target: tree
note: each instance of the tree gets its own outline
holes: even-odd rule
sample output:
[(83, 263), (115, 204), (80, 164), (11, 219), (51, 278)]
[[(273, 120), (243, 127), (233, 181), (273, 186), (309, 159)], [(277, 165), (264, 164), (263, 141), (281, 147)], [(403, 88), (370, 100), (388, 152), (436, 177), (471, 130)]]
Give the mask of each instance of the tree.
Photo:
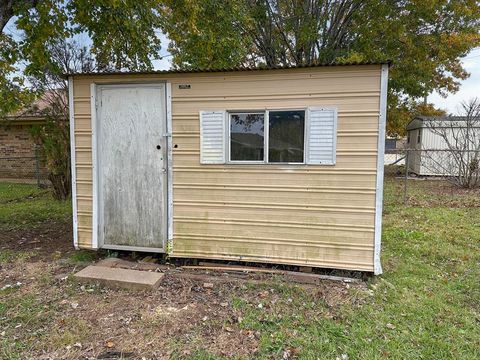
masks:
[[(0, 2), (0, 96), (3, 100), (0, 104), (0, 117), (24, 106), (31, 100), (26, 90), (23, 77), (19, 73), (29, 76), (41, 76), (46, 67), (51, 67), (52, 51), (51, 44), (84, 33), (89, 35), (92, 41), (90, 50), (94, 55), (97, 67), (102, 70), (110, 68), (117, 70), (136, 70), (152, 68), (151, 60), (159, 55), (160, 41), (156, 34), (161, 22), (158, 14), (159, 0), (151, 0), (138, 1), (132, 0), (73, 0), (66, 2), (62, 0), (22, 0), (18, 1), (7, 0)], [(21, 35), (14, 37), (5, 29), (10, 20)]]
[(67, 199), (70, 194), (71, 184), (70, 151), (69, 124), (68, 95), (68, 83), (60, 74), (75, 72), (89, 72), (95, 70), (95, 63), (87, 48), (74, 41), (59, 40), (47, 46), (50, 54), (49, 64), (42, 75), (28, 78), (35, 92), (42, 94), (42, 102), (46, 104), (41, 111), (45, 118), (45, 124), (33, 127), (31, 133), (35, 142), (39, 145), (49, 173), (48, 177), (52, 184), (55, 198), (63, 200)]
[(421, 100), (434, 90), (444, 94), (458, 90), (459, 81), (468, 77), (459, 60), (471, 49), (480, 45), (480, 3), (475, 0), (433, 0), (429, 1), (409, 0), (311, 0), (299, 1), (277, 0), (207, 0), (200, 2), (185, 0), (166, 0), (161, 12), (163, 28), (171, 40), (170, 47), (175, 68), (218, 68), (236, 66), (249, 66), (302, 65), (311, 63), (394, 60), (390, 73), (388, 122), (396, 125), (387, 129), (391, 135), (403, 135), (410, 117), (405, 117), (403, 112), (393, 111), (399, 108), (408, 109), (417, 107)]
[(413, 119), (418, 116), (445, 116), (446, 114), (444, 110), (437, 109), (433, 104), (429, 103), (414, 101), (394, 101), (391, 102), (398, 105), (392, 106), (389, 110), (389, 120), (387, 123), (387, 133), (391, 136), (396, 137), (400, 137), (405, 134), (407, 124)]
[(422, 149), (422, 165), (426, 167), (434, 173), (448, 176), (455, 185), (465, 188), (474, 188), (480, 186), (480, 99), (473, 99), (461, 104), (463, 116), (452, 116), (426, 121), (426, 127), (429, 131), (442, 140), (438, 143), (443, 144), (443, 148), (439, 149)]

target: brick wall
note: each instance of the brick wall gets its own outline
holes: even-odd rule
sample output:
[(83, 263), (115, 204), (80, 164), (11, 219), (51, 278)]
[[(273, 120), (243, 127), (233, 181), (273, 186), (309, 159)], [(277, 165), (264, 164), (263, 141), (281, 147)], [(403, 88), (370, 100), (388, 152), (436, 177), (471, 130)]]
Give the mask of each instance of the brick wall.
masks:
[[(0, 126), (0, 178), (35, 179), (36, 172), (35, 145), (30, 135), (29, 130), (31, 125), (11, 125), (9, 126)], [(40, 163), (40, 170), (43, 174), (46, 171)]]

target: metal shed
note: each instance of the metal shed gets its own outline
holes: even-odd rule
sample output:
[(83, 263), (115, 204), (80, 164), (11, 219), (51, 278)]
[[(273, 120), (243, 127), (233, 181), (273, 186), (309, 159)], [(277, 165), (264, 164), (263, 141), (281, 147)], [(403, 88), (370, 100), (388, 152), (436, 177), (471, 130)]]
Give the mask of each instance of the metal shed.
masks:
[(68, 75), (70, 109), (73, 187), (74, 243), (76, 248), (98, 249), (105, 248), (167, 253), (173, 257), (217, 259), (356, 270), (381, 273), (380, 252), (385, 125), (388, 64), (367, 63), (266, 69), (229, 69), (198, 71), (165, 71), (133, 73), (93, 73)]
[[(466, 140), (462, 134), (462, 130), (467, 129), (467, 118), (460, 116), (417, 116), (406, 126), (407, 134), (407, 148), (410, 149), (409, 154), (408, 165), (409, 171), (422, 176), (452, 176), (458, 174), (458, 162), (454, 159), (460, 152), (455, 153), (452, 149), (456, 146), (460, 146), (459, 150), (463, 153), (468, 150), (462, 148), (461, 144)], [(480, 139), (480, 128), (477, 120), (471, 130), (475, 135), (472, 139)], [(473, 141), (470, 147), (470, 151), (474, 152), (475, 148), (475, 141)], [(445, 129), (444, 137), (440, 136), (437, 131)], [(446, 138), (451, 145), (451, 147), (448, 146)], [(459, 140), (460, 144), (456, 144)]]

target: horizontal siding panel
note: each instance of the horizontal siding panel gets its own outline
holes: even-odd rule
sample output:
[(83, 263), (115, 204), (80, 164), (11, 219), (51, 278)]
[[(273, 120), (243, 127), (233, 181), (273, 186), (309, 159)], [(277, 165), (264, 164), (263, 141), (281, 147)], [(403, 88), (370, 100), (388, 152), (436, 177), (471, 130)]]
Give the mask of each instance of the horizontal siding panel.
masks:
[(211, 220), (218, 221), (242, 221), (249, 222), (253, 220), (265, 221), (274, 220), (273, 226), (280, 226), (284, 223), (291, 222), (295, 222), (317, 224), (338, 224), (339, 222), (353, 226), (360, 224), (370, 226), (374, 226), (374, 213), (362, 212), (350, 212), (330, 210), (314, 211), (316, 212), (306, 210), (268, 209), (259, 208), (254, 211), (250, 208), (232, 207), (220, 207), (194, 206), (175, 204), (175, 216), (192, 218), (193, 217), (206, 222)]
[(175, 206), (199, 207), (203, 209), (210, 208), (222, 208), (249, 209), (273, 211), (280, 209), (281, 210), (293, 210), (296, 212), (343, 212), (351, 214), (354, 213), (373, 213), (375, 209), (374, 206), (365, 206), (365, 203), (360, 206), (356, 206), (352, 204), (346, 205), (326, 205), (320, 206), (316, 204), (306, 205), (303, 203), (280, 203), (278, 200), (274, 202), (257, 202), (235, 201), (231, 200), (227, 202), (223, 201), (205, 200), (204, 201), (198, 200), (195, 201), (174, 199)]
[(290, 192), (266, 191), (261, 189), (255, 190), (251, 187), (244, 190), (232, 190), (228, 188), (216, 190), (212, 189), (200, 189), (193, 187), (191, 188), (174, 189), (174, 196), (175, 202), (182, 202), (189, 201), (202, 203), (206, 201), (214, 199), (226, 203), (237, 203), (243, 201), (249, 203), (258, 202), (268, 204), (274, 204), (278, 203), (289, 204), (301, 203), (305, 206), (348, 206), (346, 205), (361, 206), (366, 204), (373, 208), (375, 198), (370, 193), (360, 194), (353, 194), (351, 193), (341, 194), (337, 192), (314, 192), (310, 191), (298, 192)]
[(370, 187), (375, 185), (375, 174), (355, 174), (349, 173), (344, 176), (340, 174), (314, 174), (317, 176), (307, 176), (300, 178), (294, 173), (285, 173), (279, 178), (279, 173), (267, 174), (254, 176), (250, 173), (240, 174), (233, 176), (231, 174), (220, 171), (214, 172), (202, 172), (200, 177), (198, 172), (186, 171), (174, 171), (174, 181), (185, 182), (196, 182), (200, 184), (209, 183), (222, 183), (229, 182), (235, 185), (240, 185), (244, 184), (249, 185), (258, 184), (267, 185), (273, 183), (283, 186), (297, 185), (301, 184), (305, 186), (317, 186), (320, 184), (324, 186), (333, 186), (346, 187), (350, 186), (357, 187)]
[(82, 134), (75, 132), (75, 145), (81, 147), (91, 147), (91, 135), (83, 134)]
[[(253, 236), (244, 236), (232, 235), (227, 237), (223, 236), (216, 236), (209, 234), (197, 234), (190, 231), (186, 233), (176, 233), (176, 238), (184, 240), (188, 239), (193, 241), (198, 240), (203, 240), (204, 242), (221, 241), (228, 241), (234, 244), (252, 244), (252, 245), (260, 248), (263, 244), (274, 245), (287, 245), (300, 246), (304, 245), (310, 247), (322, 247), (328, 249), (344, 249), (364, 251), (367, 250), (373, 250), (374, 243), (368, 244), (347, 241), (347, 238), (343, 238), (344, 241), (336, 243), (332, 243), (330, 239), (326, 236), (318, 237), (312, 240), (302, 239), (280, 238)], [(331, 235), (338, 236), (331, 229), (330, 234)]]
[[(315, 222), (309, 221), (305, 218), (294, 221), (290, 219), (279, 222), (274, 218), (266, 219), (242, 219), (238, 218), (226, 219), (209, 219), (206, 222), (204, 217), (175, 216), (174, 221), (175, 233), (197, 233), (206, 234), (212, 236), (223, 236), (228, 238), (233, 236), (248, 237), (264, 237), (289, 239), (293, 241), (302, 239), (314, 241), (320, 237), (328, 238), (333, 243), (338, 243), (351, 242), (368, 244), (372, 243), (371, 234), (374, 230), (374, 225), (360, 224), (336, 223), (329, 223), (321, 220)], [(342, 235), (338, 237), (333, 236), (338, 232)]]
[(78, 164), (76, 168), (77, 176), (77, 180), (82, 180), (91, 181), (92, 177), (92, 170), (91, 166), (78, 166)]
[(92, 218), (91, 214), (89, 215), (79, 213), (78, 218), (78, 226), (84, 228), (91, 228), (92, 226)]
[[(316, 266), (320, 267), (368, 271), (373, 271), (373, 266), (370, 259), (371, 255), (371, 251), (366, 251), (359, 253), (358, 250), (342, 251), (335, 249), (328, 251), (324, 248), (308, 249), (304, 246), (296, 248), (291, 245), (285, 246), (270, 246), (255, 252), (255, 248), (251, 246), (233, 246), (228, 241), (224, 242), (217, 241), (207, 246), (204, 241), (196, 241), (186, 240), (184, 241), (176, 241), (180, 243), (173, 253), (172, 257), (187, 257), (212, 258), (230, 260), (236, 260), (291, 264), (294, 265)], [(181, 245), (189, 244), (185, 246)]]
[[(274, 109), (301, 108), (308, 106), (325, 107), (336, 107), (344, 109), (343, 111), (349, 111), (355, 113), (363, 112), (372, 116), (378, 115), (379, 102), (374, 99), (358, 99), (356, 102), (349, 98), (321, 101), (311, 101), (309, 97), (290, 100), (287, 106), (285, 100), (280, 99), (276, 100), (261, 101), (256, 101), (253, 99), (238, 101), (225, 100), (221, 102), (222, 109), (251, 110), (258, 110), (267, 108)], [(195, 113), (198, 109), (211, 110), (215, 110), (219, 108), (218, 102), (204, 103), (206, 102), (185, 102), (177, 103), (173, 102), (172, 105), (173, 112), (181, 111), (187, 113)]]
[(81, 209), (80, 212), (87, 212), (91, 214), (93, 206), (92, 205), (92, 199), (83, 198), (79, 198), (77, 202), (78, 209)]

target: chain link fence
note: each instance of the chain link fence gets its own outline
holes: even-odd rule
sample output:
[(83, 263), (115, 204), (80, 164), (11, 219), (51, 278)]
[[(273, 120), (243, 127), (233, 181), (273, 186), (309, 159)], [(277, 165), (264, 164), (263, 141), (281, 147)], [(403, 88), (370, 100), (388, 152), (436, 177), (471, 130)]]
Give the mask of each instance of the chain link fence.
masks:
[(48, 178), (48, 172), (46, 168), (44, 159), (36, 152), (35, 156), (31, 157), (12, 156), (10, 157), (0, 157), (0, 182), (9, 183), (13, 183), (34, 184), (41, 188), (50, 186), (50, 182)]
[(469, 156), (467, 151), (427, 149), (393, 149), (385, 153), (385, 192), (384, 197), (385, 205), (403, 205), (425, 207), (445, 206), (450, 207), (480, 207), (480, 187), (467, 188), (458, 183), (466, 180), (467, 175), (471, 177), (470, 182), (480, 181), (480, 171), (478, 161), (474, 160), (476, 156)]

